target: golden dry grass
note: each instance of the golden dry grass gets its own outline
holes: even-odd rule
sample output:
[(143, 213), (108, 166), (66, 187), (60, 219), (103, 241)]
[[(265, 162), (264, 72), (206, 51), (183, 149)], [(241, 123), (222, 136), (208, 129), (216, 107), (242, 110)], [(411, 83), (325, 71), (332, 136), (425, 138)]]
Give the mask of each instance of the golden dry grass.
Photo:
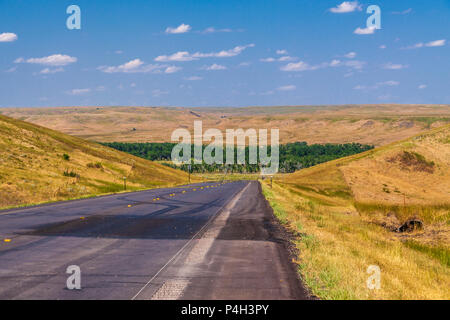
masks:
[[(265, 194), (272, 205), (277, 216), (290, 228), (299, 233), (297, 244), (300, 250), (298, 262), (300, 272), (313, 293), (324, 299), (450, 299), (450, 163), (450, 126), (447, 125), (424, 134), (360, 154), (326, 163), (277, 178), (272, 190), (267, 183), (263, 184)], [(407, 166), (390, 159), (406, 151), (417, 153), (428, 163), (434, 162), (433, 172), (423, 172), (416, 166)], [(393, 222), (400, 224), (412, 216), (422, 219), (425, 224), (424, 229), (410, 233), (394, 233), (381, 225)], [(381, 290), (369, 290), (366, 286), (368, 265), (378, 265), (381, 269)]]
[[(123, 191), (123, 176), (127, 177), (127, 190), (135, 190), (187, 183), (188, 178), (186, 173), (90, 142), (29, 123), (0, 115), (0, 208), (76, 198)], [(73, 177), (63, 175), (65, 171), (73, 173)], [(69, 160), (64, 160), (64, 153), (70, 156)]]
[(431, 127), (439, 126), (450, 122), (450, 107), (446, 105), (345, 105), (337, 106), (249, 107), (245, 108), (194, 108), (126, 107), (72, 107), (50, 108), (14, 108), (0, 109), (0, 113), (15, 118), (31, 122), (72, 135), (95, 141), (108, 142), (170, 142), (172, 131), (178, 128), (186, 128), (192, 132), (194, 120), (202, 120), (204, 129), (217, 128), (223, 132), (227, 129), (247, 128), (280, 128), (280, 143), (303, 141), (310, 143), (345, 143), (358, 142), (367, 144), (382, 145), (409, 137)]

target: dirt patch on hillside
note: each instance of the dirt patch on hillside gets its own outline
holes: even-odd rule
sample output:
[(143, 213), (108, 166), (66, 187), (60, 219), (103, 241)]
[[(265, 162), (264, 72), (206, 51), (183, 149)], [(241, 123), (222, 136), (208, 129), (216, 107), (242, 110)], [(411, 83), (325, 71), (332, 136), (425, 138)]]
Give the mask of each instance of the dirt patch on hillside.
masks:
[(426, 160), (424, 156), (416, 152), (403, 151), (395, 156), (387, 159), (388, 162), (395, 162), (400, 164), (400, 166), (403, 170), (407, 170), (431, 173), (434, 173), (435, 167), (435, 162)]

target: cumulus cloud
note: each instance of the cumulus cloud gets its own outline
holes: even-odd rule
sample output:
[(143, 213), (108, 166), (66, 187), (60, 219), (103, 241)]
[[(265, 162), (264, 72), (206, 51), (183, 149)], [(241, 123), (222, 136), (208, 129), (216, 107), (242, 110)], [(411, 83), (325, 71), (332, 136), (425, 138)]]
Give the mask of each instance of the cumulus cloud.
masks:
[(177, 72), (181, 70), (182, 69), (181, 67), (173, 66), (168, 66), (165, 70), (164, 72), (168, 74)]
[(282, 91), (291, 91), (296, 89), (296, 86), (294, 85), (284, 85), (286, 86), (281, 86), (277, 88), (277, 90)]
[[(152, 64), (145, 64), (141, 59), (135, 59), (118, 66), (101, 66), (97, 68), (99, 70), (105, 73), (144, 73), (161, 72), (161, 69), (167, 69), (172, 67), (166, 65)], [(165, 73), (169, 73), (175, 69), (169, 69), (169, 72)]]
[(242, 46), (237, 46), (233, 48), (228, 50), (224, 50), (217, 52), (205, 53), (197, 52), (192, 54), (187, 51), (180, 51), (175, 53), (171, 55), (161, 55), (153, 59), (158, 62), (180, 61), (180, 62), (196, 60), (203, 58), (209, 58), (213, 57), (220, 58), (234, 57), (242, 53), (246, 48), (254, 47), (254, 43)]
[(66, 92), (67, 94), (72, 95), (81, 95), (86, 94), (92, 91), (90, 90), (92, 89), (86, 88), (82, 89), (73, 89), (69, 91)]
[(357, 2), (359, 1), (345, 1), (335, 7), (330, 9), (330, 12), (335, 13), (346, 13), (353, 12), (357, 10), (360, 11), (362, 10), (362, 6)]
[(421, 42), (405, 48), (403, 49), (416, 49), (426, 47), (438, 47), (443, 46), (446, 44), (446, 40), (445, 39), (441, 39), (439, 40), (432, 41), (425, 43)]
[(290, 63), (286, 65), (281, 67), (280, 70), (285, 71), (291, 72), (292, 71), (302, 71), (313, 70), (319, 68), (316, 66), (312, 66), (305, 62), (301, 61), (294, 63)]
[(231, 49), (227, 50), (223, 50), (219, 52), (207, 53), (200, 53), (198, 52), (193, 54), (194, 59), (195, 58), (203, 58), (216, 57), (220, 58), (229, 57), (233, 57), (238, 55), (242, 53), (245, 49), (250, 48), (256, 46), (253, 44), (249, 44), (247, 45), (241, 46), (237, 46)]
[(341, 61), (336, 59), (333, 60), (328, 64), (332, 67), (336, 67), (341, 65)]
[(444, 46), (446, 42), (446, 40), (442, 39), (441, 40), (437, 40), (429, 42), (424, 45), (427, 47), (437, 47)]
[(205, 66), (201, 69), (211, 71), (226, 70), (227, 68), (225, 66), (217, 64), (213, 63), (215, 64), (213, 64), (209, 66)]
[(276, 50), (276, 54), (281, 55), (287, 55), (288, 51), (287, 53), (287, 50), (281, 49), (283, 50)]
[(397, 81), (390, 80), (388, 81), (383, 82), (379, 82), (378, 81), (377, 86), (398, 86), (400, 83)]
[(196, 58), (195, 58), (186, 51), (181, 51), (170, 55), (162, 55), (155, 58), (154, 60), (160, 62), (179, 61), (189, 61), (196, 60)]
[(209, 27), (205, 29), (200, 33), (208, 34), (209, 33), (226, 32), (232, 32), (233, 30), (228, 28), (218, 29), (217, 29), (213, 27)]
[(418, 86), (418, 89), (423, 89), (427, 88), (427, 85), (426, 84), (422, 84)]
[(362, 28), (358, 27), (358, 28), (354, 30), (354, 34), (363, 35), (367, 35), (374, 34), (375, 30), (376, 30), (375, 27), (370, 27)]
[(344, 57), (351, 59), (355, 58), (357, 54), (354, 52), (350, 52), (346, 54), (345, 53)]
[(12, 42), (17, 40), (18, 38), (18, 37), (15, 33), (11, 33), (7, 32), (8, 33), (1, 33), (0, 36), (0, 42)]
[(66, 55), (59, 54), (55, 54), (46, 57), (38, 58), (30, 58), (25, 60), (24, 58), (18, 58), (13, 62), (18, 63), (23, 63), (38, 64), (50, 66), (64, 66), (68, 65), (77, 61), (77, 58)]
[(165, 32), (168, 34), (180, 34), (189, 32), (191, 30), (191, 26), (183, 23), (184, 24), (182, 24), (175, 28), (171, 27), (166, 28)]
[(408, 67), (407, 65), (399, 64), (394, 64), (389, 62), (389, 63), (383, 65), (384, 70), (385, 69), (392, 70), (398, 70), (403, 69)]
[(400, 82), (392, 80), (388, 80), (390, 81), (379, 82), (374, 85), (370, 86), (360, 85), (355, 86), (353, 89), (358, 90), (368, 90), (377, 89), (381, 87), (387, 86), (394, 87), (392, 86), (397, 86), (401, 83)]
[(38, 73), (43, 74), (52, 74), (60, 72), (62, 72), (65, 70), (62, 68), (52, 68), (54, 69), (49, 68), (45, 68), (43, 69)]
[(297, 58), (295, 57), (293, 57), (285, 55), (278, 58), (275, 58), (271, 57), (265, 58), (260, 59), (261, 62), (273, 62), (277, 61), (284, 62), (297, 60)]

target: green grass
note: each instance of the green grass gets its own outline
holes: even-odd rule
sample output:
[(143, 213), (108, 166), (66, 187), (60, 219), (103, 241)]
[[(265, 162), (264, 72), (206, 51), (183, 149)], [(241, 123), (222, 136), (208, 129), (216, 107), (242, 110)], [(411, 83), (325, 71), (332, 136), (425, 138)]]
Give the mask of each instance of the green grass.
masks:
[(444, 266), (450, 267), (450, 250), (447, 248), (441, 245), (433, 246), (428, 245), (419, 243), (415, 241), (409, 240), (403, 242), (405, 246), (425, 254), (440, 261)]

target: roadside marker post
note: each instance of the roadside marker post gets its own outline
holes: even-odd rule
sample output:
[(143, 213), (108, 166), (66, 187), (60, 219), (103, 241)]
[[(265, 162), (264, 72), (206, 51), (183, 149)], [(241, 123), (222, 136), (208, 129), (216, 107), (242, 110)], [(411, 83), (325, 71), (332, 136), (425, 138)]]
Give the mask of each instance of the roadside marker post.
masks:
[(191, 183), (191, 164), (188, 165), (188, 170), (189, 184)]
[(123, 178), (124, 182), (124, 190), (126, 190), (127, 189), (126, 184), (126, 179), (128, 179), (124, 176)]

